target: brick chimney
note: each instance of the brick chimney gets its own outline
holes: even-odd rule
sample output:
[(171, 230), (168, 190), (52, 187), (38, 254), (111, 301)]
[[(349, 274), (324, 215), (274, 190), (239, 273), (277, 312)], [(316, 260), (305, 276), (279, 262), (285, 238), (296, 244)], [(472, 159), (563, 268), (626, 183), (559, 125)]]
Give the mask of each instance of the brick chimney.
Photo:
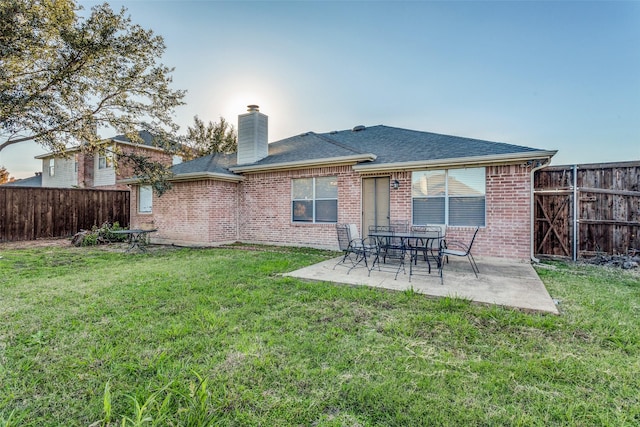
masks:
[(268, 156), (268, 117), (260, 112), (258, 105), (249, 105), (247, 113), (238, 116), (238, 139), (237, 162), (238, 165), (254, 163)]

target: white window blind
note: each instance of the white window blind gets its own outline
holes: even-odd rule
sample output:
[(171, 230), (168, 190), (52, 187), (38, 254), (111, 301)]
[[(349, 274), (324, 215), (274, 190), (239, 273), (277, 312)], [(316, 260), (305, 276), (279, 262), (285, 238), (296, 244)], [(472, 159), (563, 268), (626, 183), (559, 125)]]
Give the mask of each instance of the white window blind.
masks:
[(467, 168), (463, 169), (437, 170), (413, 172), (412, 177), (412, 189), (413, 223), (417, 225), (438, 224), (446, 224), (452, 226), (485, 226), (485, 194), (486, 188), (485, 168)]
[(141, 213), (151, 213), (152, 211), (153, 194), (151, 186), (140, 186), (138, 193), (138, 211)]

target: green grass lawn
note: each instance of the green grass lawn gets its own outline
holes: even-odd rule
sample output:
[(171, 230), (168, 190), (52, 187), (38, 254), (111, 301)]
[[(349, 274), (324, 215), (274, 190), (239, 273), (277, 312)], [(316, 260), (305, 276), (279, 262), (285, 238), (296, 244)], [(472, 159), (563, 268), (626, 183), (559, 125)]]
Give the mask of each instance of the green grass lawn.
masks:
[(480, 306), (461, 299), (431, 299), (414, 293), (306, 282), (278, 275), (324, 259), (332, 253), (297, 249), (257, 250), (168, 248), (136, 255), (84, 248), (0, 250), (0, 426), (260, 425), (264, 426), (573, 425), (639, 426), (640, 422), (640, 282), (638, 274), (557, 263), (538, 271), (553, 298), (560, 300), (561, 316), (533, 314), (503, 308)]

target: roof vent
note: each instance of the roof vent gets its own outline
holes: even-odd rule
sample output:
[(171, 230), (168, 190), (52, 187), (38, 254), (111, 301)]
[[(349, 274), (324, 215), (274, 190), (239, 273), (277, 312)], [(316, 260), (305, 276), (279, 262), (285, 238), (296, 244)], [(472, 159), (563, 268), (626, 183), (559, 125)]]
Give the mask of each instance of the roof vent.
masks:
[(259, 106), (257, 105), (255, 105), (251, 104), (253, 105), (248, 105), (247, 108), (248, 110), (246, 111), (250, 112), (259, 111)]
[(355, 126), (352, 130), (353, 132), (357, 132), (361, 131), (365, 129), (365, 126), (363, 125), (359, 125)]

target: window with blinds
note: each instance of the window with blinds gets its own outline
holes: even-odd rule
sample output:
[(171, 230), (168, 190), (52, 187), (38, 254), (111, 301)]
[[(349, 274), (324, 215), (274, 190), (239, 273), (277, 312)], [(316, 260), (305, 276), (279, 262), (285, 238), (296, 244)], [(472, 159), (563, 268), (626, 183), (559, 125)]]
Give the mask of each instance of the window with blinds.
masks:
[(147, 185), (139, 186), (138, 195), (138, 213), (152, 213), (153, 197), (152, 187)]
[(412, 190), (413, 224), (417, 225), (438, 224), (446, 224), (450, 226), (485, 226), (486, 211), (485, 202), (486, 181), (485, 176), (485, 168), (469, 168), (465, 169), (436, 170), (412, 172)]
[(292, 222), (333, 223), (337, 222), (337, 210), (338, 200), (337, 177), (331, 177), (305, 178), (292, 180)]

